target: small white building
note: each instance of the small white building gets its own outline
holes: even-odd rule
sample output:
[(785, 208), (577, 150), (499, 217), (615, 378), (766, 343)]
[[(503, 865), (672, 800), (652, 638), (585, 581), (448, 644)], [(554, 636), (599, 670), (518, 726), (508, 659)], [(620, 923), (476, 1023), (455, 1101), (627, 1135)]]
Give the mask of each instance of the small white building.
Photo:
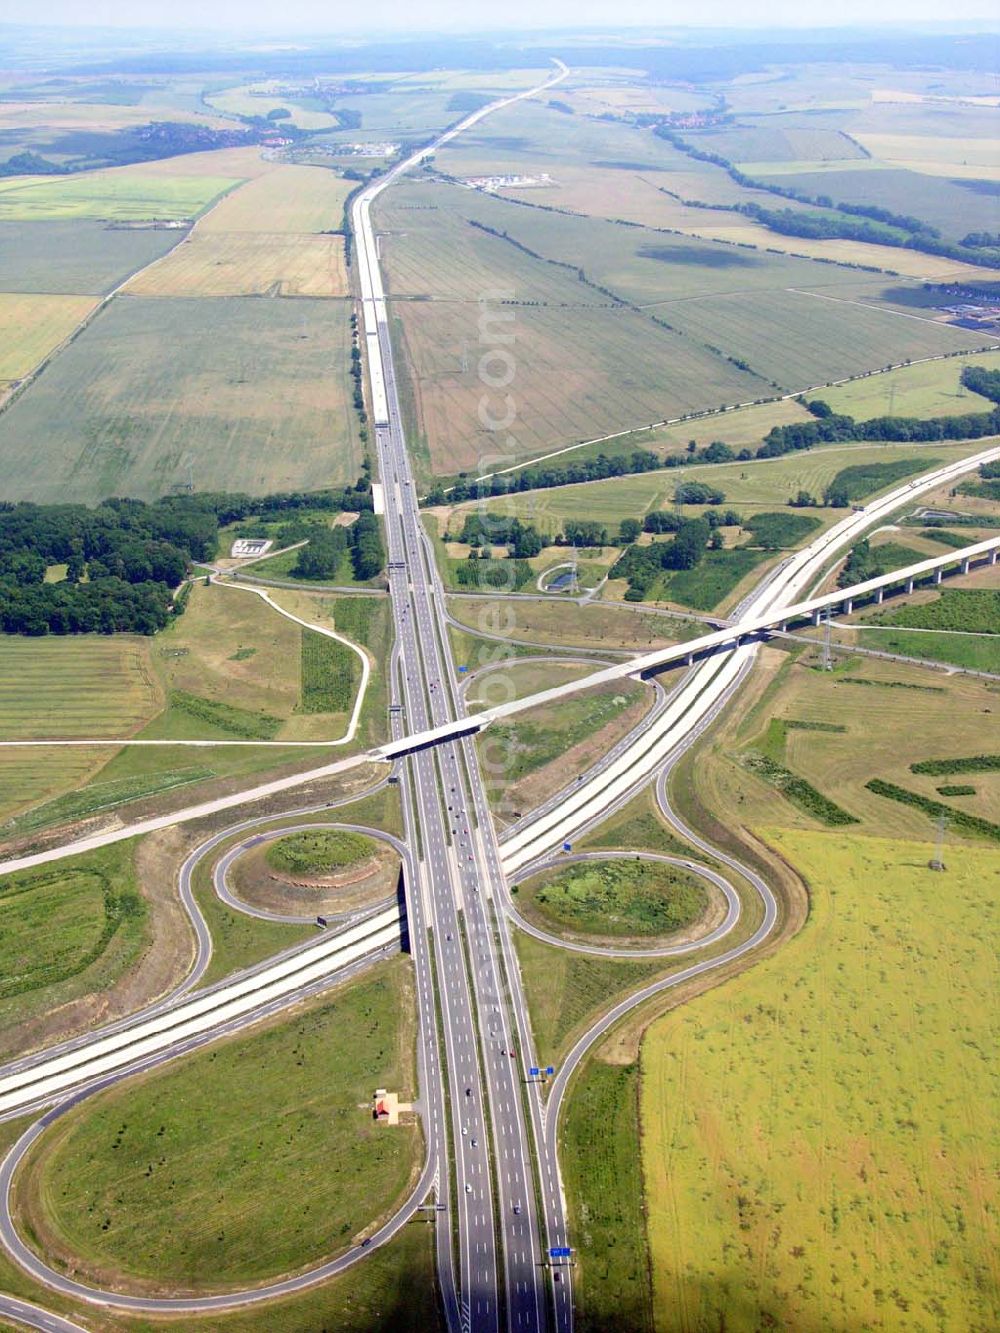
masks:
[(245, 558), (258, 557), (267, 553), (273, 544), (270, 539), (258, 538), (240, 538), (233, 542), (230, 553), (232, 558)]

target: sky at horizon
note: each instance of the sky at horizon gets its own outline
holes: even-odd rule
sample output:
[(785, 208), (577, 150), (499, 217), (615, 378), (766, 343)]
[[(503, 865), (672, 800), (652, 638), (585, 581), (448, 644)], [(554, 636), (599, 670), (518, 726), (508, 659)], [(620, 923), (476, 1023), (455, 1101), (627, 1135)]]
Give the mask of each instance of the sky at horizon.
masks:
[[(506, 0), (500, 5), (479, 0), (368, 0), (360, 11), (356, 5), (327, 0), (284, 0), (280, 6), (257, 0), (176, 0), (166, 7), (159, 0), (3, 0), (0, 23), (38, 26), (149, 28), (167, 30), (304, 33), (453, 32), (496, 31), (511, 29), (607, 27), (625, 33), (629, 28), (687, 26), (749, 29), (814, 28), (935, 23), (943, 26), (939, 0), (841, 0), (836, 6), (817, 0), (705, 0), (699, 3), (694, 26), (690, 7), (653, 0)], [(995, 28), (1000, 20), (997, 0), (958, 0), (948, 7), (947, 23), (982, 22)]]

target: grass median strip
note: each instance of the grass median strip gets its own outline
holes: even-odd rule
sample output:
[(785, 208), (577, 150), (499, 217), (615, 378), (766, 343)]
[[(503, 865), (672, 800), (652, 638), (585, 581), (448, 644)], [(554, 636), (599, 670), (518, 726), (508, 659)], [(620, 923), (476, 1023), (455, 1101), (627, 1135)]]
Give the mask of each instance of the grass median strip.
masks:
[(577, 1079), (566, 1108), (561, 1137), (572, 1234), (578, 1265), (575, 1282), (578, 1307), (576, 1325), (580, 1333), (598, 1333), (613, 1328), (633, 1333), (646, 1333), (653, 1328), (651, 1285), (640, 1148), (639, 1115), (639, 1067), (608, 1065), (596, 1059), (589, 1062)]

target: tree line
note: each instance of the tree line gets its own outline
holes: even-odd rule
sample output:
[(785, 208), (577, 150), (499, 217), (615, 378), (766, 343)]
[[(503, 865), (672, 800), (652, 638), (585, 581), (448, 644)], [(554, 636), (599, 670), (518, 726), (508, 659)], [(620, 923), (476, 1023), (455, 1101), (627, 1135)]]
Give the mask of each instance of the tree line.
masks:
[(913, 249), (989, 268), (1000, 268), (1000, 255), (970, 244), (952, 242), (943, 238), (937, 228), (914, 216), (897, 214), (879, 206), (837, 201), (826, 195), (812, 196), (794, 188), (748, 176), (722, 154), (697, 148), (665, 123), (654, 126), (653, 133), (695, 160), (707, 162), (721, 168), (741, 187), (765, 192), (826, 210), (824, 214), (808, 214), (789, 209), (767, 209), (753, 202), (707, 205), (700, 201), (683, 201), (715, 210), (737, 212), (754, 217), (775, 232), (806, 237), (860, 239), (892, 247)]
[[(252, 516), (265, 518), (286, 512), (359, 510), (356, 568), (368, 571), (376, 559), (382, 568), (381, 539), (372, 510), (371, 485), (365, 473), (354, 486), (317, 492), (284, 492), (256, 498), (242, 493), (207, 492), (165, 497), (150, 503), (126, 498), (109, 498), (93, 508), (78, 504), (40, 505), (28, 502), (0, 502), (0, 631), (30, 635), (128, 632), (150, 635), (163, 628), (184, 603), (173, 595), (195, 562), (210, 560), (217, 551), (220, 527)], [(65, 577), (57, 582), (45, 582), (50, 565), (66, 565)]]
[(827, 413), (810, 421), (772, 427), (755, 454), (755, 458), (772, 458), (820, 444), (847, 441), (902, 442), (926, 442), (973, 439), (1000, 433), (1000, 407), (987, 412), (929, 418), (918, 418), (887, 415), (858, 422), (849, 415), (833, 413), (824, 403)]

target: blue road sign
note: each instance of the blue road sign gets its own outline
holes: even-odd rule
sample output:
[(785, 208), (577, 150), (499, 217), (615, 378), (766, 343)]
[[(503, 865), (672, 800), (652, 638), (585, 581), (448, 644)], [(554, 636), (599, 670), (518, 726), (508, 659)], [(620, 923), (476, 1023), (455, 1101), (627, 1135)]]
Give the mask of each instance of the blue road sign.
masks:
[(572, 1253), (571, 1247), (565, 1246), (550, 1247), (549, 1253), (550, 1257), (555, 1258), (570, 1257)]
[(529, 1067), (529, 1076), (538, 1076), (540, 1072), (539, 1067)]
[(563, 851), (568, 852), (572, 850), (572, 844), (569, 842), (563, 842), (562, 847)]
[(548, 1075), (554, 1075), (554, 1066), (547, 1066), (544, 1072)]
[(466, 665), (460, 665), (457, 670), (461, 673), (466, 673), (468, 669)]

